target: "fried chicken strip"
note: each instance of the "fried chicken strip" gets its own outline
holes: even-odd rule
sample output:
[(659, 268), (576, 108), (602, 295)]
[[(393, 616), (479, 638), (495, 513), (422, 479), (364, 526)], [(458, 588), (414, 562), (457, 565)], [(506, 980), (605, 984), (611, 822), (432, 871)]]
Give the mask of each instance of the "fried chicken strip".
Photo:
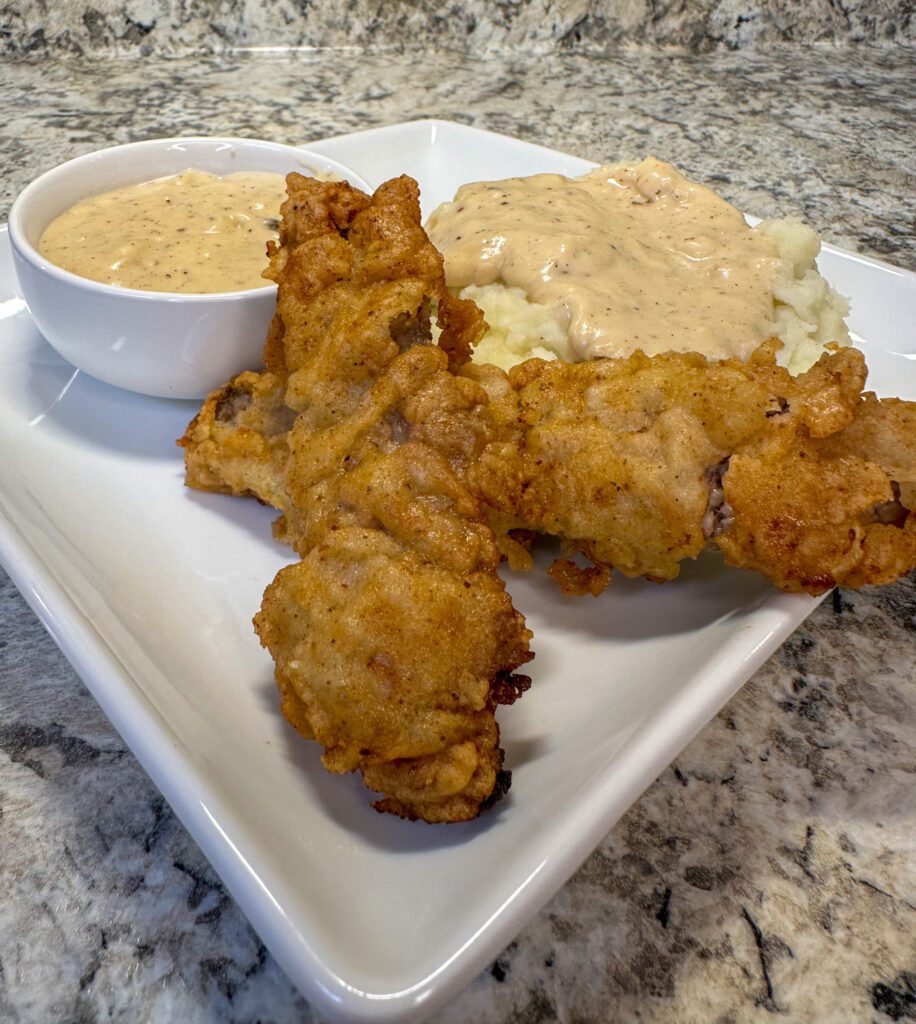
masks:
[(495, 573), (480, 568), (461, 573), (405, 550), (382, 531), (348, 527), (312, 549), (304, 560), (282, 571), (268, 589), (255, 625), (274, 658), (284, 714), (303, 734), (317, 739), (324, 747), (323, 764), (333, 772), (361, 771), (365, 785), (384, 794), (377, 809), (432, 822), (470, 820), (509, 788), (494, 713), (497, 701), (513, 700), (525, 681), (515, 680), (507, 693), (500, 687), (513, 668), (527, 660), (528, 632)]
[[(488, 398), (480, 386), (448, 372), (449, 358), (463, 360), (485, 327), (476, 306), (451, 299), (445, 289), (442, 262), (422, 231), (416, 184), (404, 177), (383, 185), (371, 199), (350, 189), (291, 176), (279, 246), (272, 253), (269, 274), (278, 284), (278, 305), (265, 348), (265, 374), (243, 374), (210, 396), (183, 439), (190, 486), (256, 496), (283, 512), (275, 531), (302, 556), (269, 586), (254, 625), (274, 658), (283, 714), (302, 734), (323, 744), (323, 764), (333, 772), (360, 771), (366, 785), (382, 794), (377, 809), (432, 822), (470, 819), (504, 793), (509, 784), (494, 715), (497, 704), (513, 702), (529, 683), (512, 672), (530, 658), (527, 630), (496, 573), (500, 555), (479, 504), (463, 483), (463, 469), (486, 442), (488, 422), (480, 413)], [(430, 309), (436, 301), (445, 348), (431, 346)]]
[(583, 554), (595, 567), (583, 570), (571, 561), (558, 561), (550, 571), (567, 592), (597, 593), (609, 582), (611, 569), (660, 581), (675, 578), (682, 560), (695, 557), (711, 544), (722, 550), (729, 564), (761, 572), (782, 589), (819, 594), (836, 585), (853, 586), (888, 582), (916, 565), (916, 515), (900, 501), (916, 479), (916, 405), (861, 396), (866, 374), (863, 356), (853, 348), (826, 355), (807, 373), (795, 378), (774, 363), (774, 345), (766, 345), (749, 361), (711, 362), (689, 353), (570, 364), (532, 360), (502, 376), (488, 367), (462, 370), (487, 388), (498, 432), (472, 470), (472, 487), (486, 503), (505, 552), (520, 568), (530, 563), (526, 550), (511, 539), (515, 530), (560, 536), (569, 551)]
[(211, 393), (179, 442), (185, 449), (187, 485), (197, 489), (255, 497), (286, 512), (289, 506), (283, 479), (288, 456), (287, 433), (299, 412), (314, 426), (328, 426), (351, 413), (365, 391), (403, 349), (431, 340), (430, 305), (436, 303), (441, 348), (453, 366), (462, 364), (487, 328), (479, 309), (471, 302), (452, 297), (446, 288), (441, 256), (433, 249), (415, 216), (419, 208), (417, 184), (405, 176), (383, 184), (371, 199), (345, 182), (321, 182), (295, 173), (287, 177), (288, 198), (281, 208), (280, 244), (269, 246), (270, 264), (264, 275), (278, 284), (278, 302), (264, 348), (265, 373), (243, 373)]

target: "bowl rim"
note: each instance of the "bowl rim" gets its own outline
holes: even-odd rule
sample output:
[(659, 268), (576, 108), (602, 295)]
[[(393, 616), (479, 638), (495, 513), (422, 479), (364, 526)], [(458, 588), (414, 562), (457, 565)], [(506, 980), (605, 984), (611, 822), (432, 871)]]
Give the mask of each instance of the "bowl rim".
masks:
[[(277, 284), (266, 279), (263, 286), (220, 292), (175, 292), (133, 288), (96, 281), (67, 270), (44, 257), (25, 237), (23, 208), (48, 186), (48, 179), (59, 175), (63, 172), (113, 154), (131, 150), (153, 149), (176, 143), (203, 143), (219, 145), (239, 145), (261, 147), (277, 151), (287, 150), (336, 172), (369, 188), (368, 183), (354, 171), (338, 161), (307, 148), (269, 140), (234, 136), (187, 135), (145, 139), (89, 151), (49, 168), (22, 189), (11, 204), (7, 225), (13, 251), (37, 269), (64, 284), (83, 289), (100, 297), (128, 298), (135, 301), (158, 302), (210, 303), (242, 300), (276, 292)], [(155, 176), (143, 180), (154, 181)]]

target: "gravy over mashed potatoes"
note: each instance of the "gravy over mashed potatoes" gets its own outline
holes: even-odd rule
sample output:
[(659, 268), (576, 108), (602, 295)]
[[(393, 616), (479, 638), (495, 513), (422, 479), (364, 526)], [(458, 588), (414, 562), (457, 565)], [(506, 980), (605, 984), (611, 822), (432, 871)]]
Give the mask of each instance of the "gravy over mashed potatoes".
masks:
[(780, 360), (798, 373), (817, 360), (826, 342), (849, 343), (845, 324), (846, 302), (829, 288), (814, 266), (820, 243), (814, 231), (797, 220), (775, 220), (750, 228), (741, 213), (709, 189), (684, 177), (672, 166), (650, 157), (638, 164), (605, 165), (577, 180), (551, 174), (466, 185), (430, 216), (427, 232), (444, 257), (448, 285), (481, 305), (491, 329), (476, 350), (474, 359), (509, 366), (533, 355), (571, 360), (625, 356), (639, 348), (650, 355), (668, 351), (698, 351), (711, 358), (748, 357), (759, 344), (775, 335), (785, 343)]

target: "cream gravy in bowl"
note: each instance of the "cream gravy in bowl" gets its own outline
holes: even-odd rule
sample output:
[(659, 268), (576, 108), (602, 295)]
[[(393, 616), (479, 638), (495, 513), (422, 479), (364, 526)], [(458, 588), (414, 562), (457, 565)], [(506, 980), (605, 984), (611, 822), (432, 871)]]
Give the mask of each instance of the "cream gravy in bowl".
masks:
[(190, 168), (180, 173), (87, 197), (61, 214), (44, 230), (38, 245), (39, 252), (53, 263), (80, 276), (106, 284), (142, 290), (209, 294), (269, 286), (262, 276), (267, 242), (278, 238), (279, 211), (286, 194), (284, 175), (265, 172), (237, 172), (222, 176)]
[[(9, 228), (15, 272), (35, 323), (50, 345), (76, 368), (110, 384), (152, 396), (197, 399), (243, 370), (261, 368), (264, 339), (276, 305), (276, 287), (259, 276), (267, 264), (265, 244), (275, 231), (287, 173), (343, 178), (364, 191), (368, 184), (337, 161), (295, 147), (256, 140), (224, 138), (182, 138), (144, 141), (94, 152), (62, 164), (38, 178), (19, 195), (10, 212)], [(54, 224), (62, 215), (73, 231), (58, 231)]]

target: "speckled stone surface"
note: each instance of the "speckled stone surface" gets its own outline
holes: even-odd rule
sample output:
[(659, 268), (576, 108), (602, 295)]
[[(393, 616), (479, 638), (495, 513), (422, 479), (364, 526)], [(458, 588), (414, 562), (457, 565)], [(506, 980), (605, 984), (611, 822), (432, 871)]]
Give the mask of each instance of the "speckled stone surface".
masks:
[(828, 240), (909, 266), (914, 266), (913, 207), (916, 52), (862, 47), (848, 51), (797, 49), (778, 56), (744, 53), (690, 54), (619, 54), (612, 58), (550, 55), (533, 62), (525, 56), (475, 58), (442, 51), (418, 56), (318, 54), (230, 55), (135, 62), (87, 58), (62, 61), (0, 62), (0, 87), (6, 103), (5, 124), (0, 134), (0, 216), (32, 176), (67, 158), (102, 146), (169, 133), (236, 134), (298, 144), (333, 134), (431, 116), (473, 124), (602, 161), (658, 153), (714, 187), (743, 210), (762, 216), (800, 214)]
[[(571, 880), (485, 973), (436, 1016), (437, 1022), (657, 1022), (663, 1024), (916, 1020), (916, 582), (912, 578), (880, 591), (840, 594), (825, 603), (648, 790)], [(905, 49), (753, 54), (576, 56), (474, 58), (439, 52), (423, 56), (312, 54), (137, 61), (89, 58), (0, 64), (6, 121), (0, 133), (0, 218), (19, 187), (53, 163), (103, 144), (183, 131), (232, 132), (292, 142), (422, 116), (440, 116), (510, 133), (598, 159), (655, 152), (713, 183), (741, 207), (760, 214), (802, 212), (826, 237), (914, 269), (913, 60)], [(6, 578), (0, 576), (0, 1021), (21, 1024), (55, 1021), (309, 1022), (316, 1019), (255, 936), (206, 862)]]
[(465, 52), (499, 52), (507, 48), (532, 52), (603, 52), (621, 47), (678, 46), (698, 50), (768, 47), (786, 43), (911, 43), (915, 35), (911, 0), (595, 0), (434, 0), (418, 4), (415, 0), (277, 0), (268, 4), (245, 0), (81, 0), (64, 3), (36, 3), (31, 0), (5, 0), (0, 6), (0, 52), (76, 54), (182, 54), (224, 50), (229, 47), (331, 47), (352, 46), (399, 49), (447, 46)]

